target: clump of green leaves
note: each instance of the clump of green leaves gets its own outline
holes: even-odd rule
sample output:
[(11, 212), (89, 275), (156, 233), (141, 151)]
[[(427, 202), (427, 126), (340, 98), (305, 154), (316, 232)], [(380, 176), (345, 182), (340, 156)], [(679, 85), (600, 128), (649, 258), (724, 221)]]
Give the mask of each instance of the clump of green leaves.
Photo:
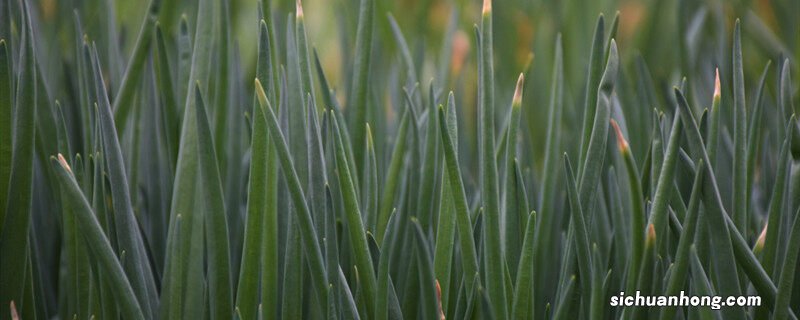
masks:
[[(606, 319), (795, 319), (800, 312), (800, 277), (796, 277), (800, 252), (800, 126), (795, 82), (800, 42), (796, 0), (776, 0), (751, 10), (745, 4), (594, 1), (586, 6), (556, 1), (483, 1), (481, 10), (470, 1), (338, 1), (333, 15), (319, 3), (287, 3), (231, 1), (151, 1), (138, 21), (125, 14), (130, 6), (120, 1), (69, 2), (0, 0), (0, 319), (276, 319), (445, 319)], [(613, 295), (637, 292), (647, 295), (759, 295), (762, 305), (719, 309), (623, 307), (608, 303)], [(602, 13), (594, 24), (588, 14), (619, 6), (622, 10), (609, 25)], [(336, 39), (313, 44), (331, 23), (341, 26)], [(417, 18), (428, 11), (434, 24)]]

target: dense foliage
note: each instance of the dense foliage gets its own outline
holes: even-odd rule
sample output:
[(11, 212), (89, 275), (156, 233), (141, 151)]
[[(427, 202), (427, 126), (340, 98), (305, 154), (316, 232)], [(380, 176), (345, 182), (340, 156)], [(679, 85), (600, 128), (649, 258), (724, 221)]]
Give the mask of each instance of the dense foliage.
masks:
[[(321, 319), (510, 319), (618, 319), (796, 319), (800, 305), (800, 137), (796, 78), (800, 56), (800, 2), (795, 0), (735, 1), (643, 0), (603, 1), (337, 0), (298, 2), (226, 0), (152, 0), (145, 8), (137, 1), (0, 0), (0, 319)], [(637, 291), (645, 295), (759, 295), (762, 306), (720, 308), (625, 308), (609, 304), (611, 297)]]

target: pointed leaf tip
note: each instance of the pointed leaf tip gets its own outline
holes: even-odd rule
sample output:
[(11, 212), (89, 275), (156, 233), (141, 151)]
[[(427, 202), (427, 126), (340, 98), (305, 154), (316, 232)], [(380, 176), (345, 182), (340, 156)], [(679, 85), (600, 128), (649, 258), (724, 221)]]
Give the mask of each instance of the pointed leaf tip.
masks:
[(296, 18), (299, 19), (303, 19), (304, 15), (302, 6), (302, 2), (301, 0), (297, 0), (296, 3)]
[(68, 173), (73, 174), (73, 173), (70, 166), (66, 160), (61, 153), (58, 153), (57, 155), (57, 159), (59, 163), (64, 169), (68, 171)]
[(610, 123), (614, 130), (616, 137), (617, 141), (617, 145), (619, 149), (620, 153), (625, 154), (629, 152), (629, 145), (622, 133), (622, 132), (617, 122), (613, 119), (612, 120), (611, 118)]
[(757, 240), (753, 249), (753, 252), (756, 253), (760, 252), (763, 248), (764, 246), (768, 228), (768, 223), (766, 223), (762, 229), (762, 231), (757, 239)]
[(652, 223), (648, 225), (647, 232), (647, 236), (645, 242), (645, 246), (648, 247), (652, 246), (654, 244), (656, 237), (656, 233), (654, 225)]
[(19, 320), (19, 318), (15, 304), (14, 300), (10, 301), (10, 315), (12, 320)]
[(721, 85), (719, 73), (719, 69), (717, 68), (716, 67), (715, 74), (715, 79), (714, 96), (713, 94), (714, 99), (719, 99), (721, 95)]
[(482, 11), (484, 15), (491, 13), (492, 7), (491, 0), (484, 0), (483, 4), (483, 8)]
[(255, 88), (258, 100), (261, 105), (266, 106), (267, 104), (267, 99), (262, 85), (258, 78), (255, 78), (254, 83)]
[(512, 106), (516, 107), (520, 107), (522, 98), (524, 83), (524, 74), (520, 72), (516, 86), (515, 91), (512, 102)]
[(442, 320), (446, 320), (445, 315), (442, 306), (442, 293), (440, 284), (438, 279), (435, 279), (435, 285), (437, 298), (438, 306), (438, 311), (439, 319)]

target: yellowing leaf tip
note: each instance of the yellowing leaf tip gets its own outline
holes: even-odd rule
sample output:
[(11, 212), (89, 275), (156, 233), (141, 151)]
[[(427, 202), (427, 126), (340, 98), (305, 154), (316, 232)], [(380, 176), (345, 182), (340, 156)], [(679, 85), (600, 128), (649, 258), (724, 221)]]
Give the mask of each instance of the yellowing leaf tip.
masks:
[(296, 15), (297, 19), (302, 19), (304, 16), (302, 5), (302, 1), (301, 0), (297, 0), (296, 3)]
[(516, 86), (515, 91), (512, 102), (512, 106), (516, 107), (520, 107), (522, 98), (524, 83), (524, 74), (520, 72)]
[(617, 141), (617, 145), (619, 149), (620, 152), (624, 154), (628, 152), (629, 152), (629, 145), (627, 141), (624, 137), (620, 128), (617, 122), (613, 119), (611, 119), (610, 122), (614, 130)]
[(72, 172), (71, 168), (61, 153), (58, 153), (57, 155), (57, 159), (60, 165), (65, 169), (71, 174), (72, 174)]

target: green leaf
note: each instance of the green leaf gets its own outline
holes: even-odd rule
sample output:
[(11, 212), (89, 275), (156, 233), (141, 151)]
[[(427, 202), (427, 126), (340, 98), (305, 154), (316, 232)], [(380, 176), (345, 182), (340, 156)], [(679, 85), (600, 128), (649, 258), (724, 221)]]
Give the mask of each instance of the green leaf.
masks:
[[(692, 189), (687, 214), (683, 224), (683, 231), (680, 235), (678, 246), (675, 256), (675, 261), (672, 266), (666, 288), (665, 295), (672, 296), (677, 295), (684, 286), (689, 268), (690, 262), (690, 249), (693, 245), (698, 223), (698, 219), (703, 219), (706, 217), (698, 217), (699, 213), (699, 206), (701, 195), (701, 189), (703, 181), (703, 175), (704, 165), (701, 159), (696, 168), (696, 173)], [(669, 306), (661, 310), (660, 319), (664, 320), (673, 319), (677, 308)]]
[(439, 109), (440, 132), (443, 144), (449, 186), (453, 193), (453, 197), (455, 212), (455, 216), (462, 259), (463, 277), (466, 292), (472, 293), (474, 289), (472, 278), (479, 278), (478, 269), (478, 262), (476, 250), (475, 239), (464, 186), (458, 161), (456, 148), (454, 142), (457, 131), (456, 125), (454, 108), (449, 111), (453, 115), (445, 116), (443, 107)]
[(431, 254), (427, 243), (426, 236), (419, 221), (415, 217), (411, 217), (411, 221), (414, 227), (416, 258), (420, 273), (419, 277), (420, 285), (419, 298), (421, 301), (421, 313), (424, 318), (436, 318), (440, 316), (442, 312), (438, 308), (436, 293), (436, 281), (434, 276), (433, 263), (431, 260)]
[[(559, 33), (556, 38), (553, 68), (551, 78), (550, 97), (547, 112), (547, 121), (544, 163), (542, 171), (542, 187), (539, 193), (539, 220), (536, 235), (534, 255), (544, 257), (551, 256), (558, 246), (558, 241), (553, 241), (557, 223), (555, 206), (558, 201), (557, 185), (561, 167), (560, 161), (561, 149), (561, 125), (563, 109), (563, 88), (564, 84), (563, 53), (561, 36)], [(553, 285), (549, 285), (548, 274), (557, 270), (556, 264), (550, 259), (533, 258), (536, 270), (535, 283), (539, 283), (535, 289), (534, 298), (534, 304), (544, 306), (545, 295), (555, 289)]]
[(63, 198), (65, 206), (74, 213), (75, 221), (80, 233), (83, 237), (84, 243), (92, 253), (91, 257), (96, 260), (112, 289), (111, 293), (124, 314), (133, 319), (146, 319), (143, 311), (138, 302), (133, 289), (126, 276), (121, 265), (113, 251), (109, 242), (91, 209), (91, 207), (76, 182), (69, 166), (59, 153), (59, 158), (51, 157), (51, 162), (54, 168), (64, 196)]
[(102, 144), (108, 172), (109, 184), (113, 201), (114, 220), (117, 239), (117, 249), (121, 256), (123, 251), (128, 255), (123, 266), (145, 315), (152, 316), (155, 311), (157, 295), (153, 276), (145, 250), (143, 239), (133, 210), (126, 170), (110, 104), (107, 98), (105, 83), (101, 75), (97, 51), (93, 45), (93, 65), (95, 89), (99, 119), (102, 140)]
[[(692, 283), (694, 289), (697, 295), (705, 295), (709, 296), (714, 295), (714, 291), (704, 269), (702, 264), (697, 254), (697, 250), (693, 244), (690, 248), (692, 275), (693, 280)], [(719, 319), (719, 314), (708, 308), (699, 308), (700, 318), (706, 320)]]
[(390, 161), (381, 195), (377, 221), (376, 235), (378, 239), (383, 239), (385, 235), (390, 213), (392, 212), (395, 200), (395, 196), (400, 180), (400, 175), (403, 165), (405, 157), (407, 140), (407, 134), (409, 122), (414, 121), (408, 110), (413, 107), (409, 106), (404, 112), (400, 123)]
[(115, 123), (120, 132), (124, 132), (128, 123), (128, 118), (134, 103), (134, 96), (144, 70), (147, 69), (143, 66), (147, 61), (152, 43), (153, 35), (153, 29), (156, 24), (158, 13), (159, 0), (151, 0), (143, 21), (134, 47), (132, 56), (120, 84), (119, 91), (115, 96), (113, 103), (113, 109), (115, 113)]
[(416, 68), (412, 58), (411, 52), (399, 26), (393, 15), (391, 13), (387, 13), (387, 17), (395, 40), (400, 50), (402, 60), (405, 65), (407, 74), (407, 83), (410, 87), (419, 82), (416, 72)]
[(161, 314), (175, 315), (176, 317), (199, 318), (205, 309), (200, 307), (203, 303), (204, 283), (191, 280), (203, 278), (203, 258), (204, 253), (203, 240), (203, 216), (195, 213), (200, 210), (197, 199), (198, 161), (196, 154), (198, 139), (195, 100), (196, 94), (189, 88), (199, 82), (201, 91), (206, 91), (211, 58), (213, 21), (213, 1), (198, 1), (194, 47), (190, 49), (192, 45), (188, 30), (186, 19), (182, 19), (178, 42), (179, 63), (178, 72), (179, 93), (182, 97), (183, 111), (180, 141), (170, 208), (170, 225), (174, 224), (177, 214), (183, 215), (179, 237), (169, 236), (168, 246), (177, 241), (179, 246), (180, 257), (167, 257), (165, 265), (168, 270), (175, 259), (183, 263), (175, 267), (175, 272), (165, 281), (165, 285), (180, 288), (180, 291), (170, 291), (169, 295), (178, 295), (179, 298), (166, 295), (161, 296), (162, 301), (178, 301), (174, 304), (181, 307), (175, 311), (171, 304), (161, 303)]
[[(736, 264), (735, 254), (737, 244), (735, 239), (731, 245), (733, 235), (739, 235), (734, 226), (728, 224), (726, 228), (717, 228), (714, 232), (710, 232), (712, 246), (715, 250), (714, 256), (715, 275), (718, 292), (723, 295), (740, 295), (741, 291)], [(704, 163), (710, 163), (692, 111), (681, 91), (676, 87), (674, 91), (680, 110), (680, 115), (684, 124), (684, 132), (689, 143), (691, 152)], [(706, 211), (710, 216), (708, 221), (709, 225), (728, 223), (729, 219), (727, 213), (724, 209), (721, 202), (713, 168), (710, 164), (706, 167), (703, 188), (704, 200)], [(727, 308), (722, 311), (726, 318), (743, 319), (745, 314), (739, 308)], [(751, 272), (747, 272), (759, 292), (763, 295), (767, 294), (754, 278)], [(744, 251), (751, 252), (745, 243)]]
[(209, 124), (199, 86), (195, 88), (196, 97), (197, 145), (198, 167), (200, 174), (199, 186), (204, 200), (204, 212), (206, 239), (208, 246), (207, 250), (208, 258), (208, 283), (211, 315), (211, 319), (229, 319), (233, 313), (232, 296), (228, 226), (217, 159), (211, 129)]
[(323, 257), (307, 204), (305, 196), (291, 158), (285, 138), (280, 130), (278, 121), (262, 87), (256, 78), (255, 86), (260, 106), (267, 116), (267, 127), (269, 135), (276, 148), (276, 152), (283, 174), (288, 186), (301, 236), (304, 249), (308, 260), (316, 296), (319, 303), (327, 301), (328, 279), (323, 262)]
[[(780, 154), (777, 159), (777, 168), (775, 178), (775, 183), (770, 200), (766, 227), (763, 252), (761, 256), (761, 266), (772, 278), (777, 280), (778, 272), (778, 256), (781, 239), (781, 231), (786, 220), (784, 213), (789, 213), (792, 209), (786, 207), (784, 198), (790, 182), (790, 174), (792, 160), (789, 151), (792, 141), (792, 135), (787, 133), (780, 150)], [(789, 131), (794, 124), (794, 116), (789, 121), (787, 127)]]
[(492, 15), (491, 0), (484, 0), (480, 32), (480, 48), (479, 79), (479, 116), (480, 120), (479, 145), (480, 180), (481, 200), (485, 215), (484, 242), (484, 261), (486, 269), (486, 288), (495, 318), (503, 319), (507, 318), (507, 301), (503, 266), (504, 256), (501, 240), (499, 194), (498, 187), (497, 166), (494, 155), (495, 149), (494, 126), (495, 109), (494, 102), (494, 80), (492, 26)]
[(178, 101), (175, 95), (172, 77), (170, 71), (171, 69), (168, 56), (167, 47), (162, 30), (158, 24), (155, 27), (157, 46), (157, 53), (153, 59), (156, 71), (156, 79), (159, 91), (163, 96), (161, 108), (162, 108), (162, 118), (170, 167), (171, 171), (174, 172), (179, 150), (180, 140), (180, 116), (178, 113)]
[(336, 164), (339, 175), (339, 183), (342, 194), (349, 235), (349, 240), (354, 254), (355, 264), (361, 275), (360, 279), (363, 284), (367, 315), (374, 316), (376, 311), (375, 306), (375, 298), (377, 290), (375, 271), (373, 268), (373, 262), (368, 250), (364, 226), (362, 220), (355, 189), (343, 145), (341, 131), (337, 120), (333, 119), (336, 151)]
[[(21, 276), (25, 271), (29, 244), (29, 230), (31, 223), (31, 215), (33, 184), (33, 172), (36, 110), (35, 103), (37, 98), (36, 81), (36, 63), (34, 51), (31, 24), (27, 4), (23, 3), (24, 27), (21, 33), (21, 49), (18, 61), (18, 71), (16, 99), (13, 121), (13, 145), (9, 180), (2, 183), (9, 183), (3, 189), (8, 191), (6, 207), (2, 208), (4, 212), (4, 220), (0, 234), (0, 284), (0, 302), (0, 314), (9, 315), (8, 301), (22, 302), (25, 277)], [(21, 317), (28, 317), (24, 313)]]
[(284, 263), (283, 284), (281, 312), (282, 319), (301, 319), (305, 312), (302, 305), (303, 295), (303, 260), (302, 255), (303, 247), (300, 237), (300, 233), (296, 219), (292, 217), (287, 217), (286, 235)]
[(12, 127), (13, 111), (11, 59), (8, 53), (6, 40), (0, 39), (0, 233), (3, 229), (3, 222), (5, 217), (9, 193), (9, 181), (11, 174), (12, 159), (13, 139), (13, 131)]
[[(581, 140), (581, 145), (579, 163), (583, 162), (589, 147), (590, 140), (594, 126), (592, 125), (595, 121), (596, 108), (598, 101), (598, 97), (594, 91), (600, 85), (601, 77), (603, 73), (603, 66), (602, 62), (605, 55), (604, 51), (604, 37), (605, 29), (604, 16), (600, 14), (596, 23), (586, 76), (587, 76), (586, 85), (584, 95), (583, 122)], [(611, 50), (609, 46), (609, 55)]]
[[(259, 228), (261, 228), (261, 258), (260, 262), (261, 278), (261, 295), (260, 306), (266, 318), (273, 318), (278, 316), (279, 304), (279, 243), (278, 202), (278, 163), (275, 146), (272, 142), (267, 128), (265, 111), (256, 100), (253, 105), (253, 115), (256, 122), (259, 114), (264, 115), (264, 132), (262, 137), (258, 137), (254, 128), (253, 139), (263, 139), (265, 156), (264, 191), (255, 196), (263, 197), (264, 213), (263, 221)], [(271, 34), (264, 20), (260, 20), (259, 49), (257, 67), (257, 78), (263, 83), (267, 83), (268, 96), (274, 97), (276, 93), (272, 76), (273, 70), (272, 58), (273, 54)], [(253, 170), (252, 163), (257, 161), (255, 155), (256, 149), (251, 147), (251, 170)], [(252, 177), (250, 181), (252, 189)]]
[(630, 214), (630, 244), (631, 248), (628, 273), (625, 288), (626, 292), (631, 292), (635, 291), (639, 270), (644, 257), (644, 235), (646, 214), (644, 208), (644, 202), (641, 184), (640, 183), (639, 173), (628, 143), (623, 136), (621, 130), (615, 121), (611, 119), (611, 123), (614, 128), (617, 139), (617, 144), (624, 161), (629, 183), (631, 206), (632, 210)]
[(509, 273), (509, 277), (515, 277), (519, 259), (519, 254), (525, 231), (525, 225), (524, 220), (528, 211), (527, 193), (517, 158), (517, 140), (520, 118), (522, 97), (524, 82), (524, 76), (520, 73), (516, 86), (515, 92), (512, 99), (511, 114), (506, 136), (506, 149), (501, 160), (505, 162), (503, 202), (503, 217), (504, 232), (503, 246), (507, 265), (513, 266), (513, 273)]
[(745, 233), (749, 230), (747, 225), (748, 219), (747, 215), (749, 199), (747, 187), (747, 135), (745, 102), (745, 88), (742, 61), (741, 32), (740, 21), (737, 19), (735, 24), (733, 40), (733, 52), (732, 56), (733, 66), (733, 114), (734, 124), (733, 129), (734, 139), (733, 162), (733, 204), (731, 216), (735, 223), (741, 233)]
[(533, 290), (536, 288), (535, 283), (535, 275), (536, 271), (534, 267), (535, 252), (534, 246), (536, 219), (535, 211), (528, 216), (525, 234), (516, 275), (515, 288), (513, 299), (512, 317), (515, 319), (524, 319), (533, 317), (534, 313), (534, 309)]
[(557, 303), (555, 307), (556, 309), (553, 315), (553, 319), (561, 320), (564, 319), (570, 319), (570, 314), (575, 311), (572, 310), (573, 304), (573, 300), (572, 296), (575, 295), (576, 285), (576, 275), (571, 275), (564, 285), (559, 290), (563, 293), (563, 297), (560, 303)]
[[(374, 12), (375, 0), (361, 0), (359, 8), (358, 22), (355, 49), (356, 54), (353, 66), (353, 70), (352, 89), (348, 97), (347, 103), (350, 107), (348, 109), (352, 110), (351, 117), (352, 131), (351, 135), (354, 141), (365, 141), (365, 125), (368, 121), (369, 113), (368, 98), (369, 94), (369, 75), (374, 28)], [(355, 168), (363, 168), (364, 157), (363, 150), (359, 148), (354, 149)], [(381, 239), (383, 234), (380, 232), (376, 235)]]
[[(577, 251), (575, 253), (577, 257), (579, 274), (578, 275), (582, 292), (590, 292), (592, 285), (592, 267), (591, 254), (589, 244), (589, 235), (587, 229), (586, 222), (580, 201), (573, 173), (569, 159), (565, 152), (564, 157), (564, 163), (566, 183), (571, 215), (571, 221), (574, 226), (575, 230), (574, 234)], [(588, 302), (589, 300), (583, 300)]]
[[(440, 285), (440, 295), (441, 305), (445, 313), (447, 312), (451, 294), (451, 281), (460, 279), (452, 279), (453, 267), (454, 246), (456, 227), (454, 197), (452, 189), (449, 183), (449, 178), (447, 170), (442, 170), (440, 179), (441, 191), (439, 198), (439, 208), (436, 233), (434, 253), (434, 271), (435, 277)], [(454, 116), (454, 97), (451, 91), (448, 97), (448, 112), (446, 116), (449, 117), (446, 121)], [(436, 134), (434, 131), (428, 134)]]
[(800, 209), (794, 215), (795, 217), (790, 236), (787, 249), (787, 253), (780, 273), (780, 279), (778, 283), (778, 293), (774, 311), (774, 318), (779, 320), (788, 319), (791, 312), (790, 305), (791, 300), (797, 262), (800, 254)]
[(616, 42), (612, 40), (610, 45), (609, 56), (597, 93), (598, 97), (596, 112), (585, 158), (578, 182), (579, 197), (582, 208), (591, 208), (591, 202), (596, 192), (600, 176), (603, 170), (610, 117), (611, 99), (615, 84), (619, 66), (619, 59)]

